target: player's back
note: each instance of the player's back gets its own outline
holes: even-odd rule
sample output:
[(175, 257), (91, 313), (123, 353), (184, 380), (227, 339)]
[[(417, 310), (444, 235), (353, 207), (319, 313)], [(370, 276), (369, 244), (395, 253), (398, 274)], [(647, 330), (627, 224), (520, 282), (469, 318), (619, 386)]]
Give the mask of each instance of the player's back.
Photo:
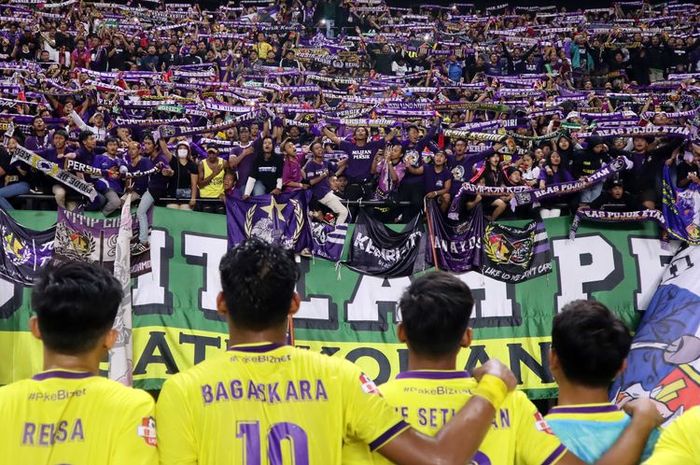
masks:
[(267, 343), (236, 346), (231, 350), (174, 376), (164, 384), (157, 405), (158, 434), (161, 463), (210, 465), (283, 463), (331, 465), (340, 463), (342, 441), (353, 438), (378, 447), (407, 427), (380, 396), (370, 395), (374, 386), (356, 367), (347, 361), (288, 346)]
[[(470, 398), (478, 382), (465, 371), (443, 371), (421, 370), (400, 373), (397, 378), (379, 387), (382, 395), (412, 427), (428, 435), (434, 436)], [(502, 406), (497, 410), (491, 427), (473, 460), (476, 465), (496, 464), (503, 465), (552, 463), (565, 453), (565, 449), (555, 437), (546, 431), (546, 425), (533, 405), (522, 392), (517, 391), (508, 395)], [(343, 465), (390, 464), (386, 459), (375, 453), (370, 455), (367, 448), (353, 442), (344, 448)]]
[[(631, 421), (631, 418), (614, 404), (604, 403), (602, 404), (588, 404), (560, 406), (552, 408), (546, 417), (547, 422), (553, 431), (566, 447), (585, 462), (592, 464), (602, 456), (616, 441)], [(659, 430), (654, 430), (650, 436), (642, 457), (642, 461), (649, 456), (660, 434)]]
[(154, 402), (149, 394), (126, 387), (113, 381), (84, 372), (50, 370), (25, 380), (0, 388), (0, 464), (53, 465), (57, 464), (86, 465), (157, 464), (158, 460), (155, 444)]

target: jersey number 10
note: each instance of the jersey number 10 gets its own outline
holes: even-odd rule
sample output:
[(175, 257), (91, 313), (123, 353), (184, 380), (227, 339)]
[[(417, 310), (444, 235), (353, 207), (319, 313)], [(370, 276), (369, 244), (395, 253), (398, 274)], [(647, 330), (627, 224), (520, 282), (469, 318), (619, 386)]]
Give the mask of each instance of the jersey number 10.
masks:
[[(282, 422), (272, 425), (267, 436), (267, 453), (270, 465), (283, 465), (282, 456), (282, 441), (289, 439), (295, 465), (309, 465), (308, 450), (308, 440), (307, 435), (301, 427), (293, 423)], [(256, 421), (237, 422), (236, 437), (245, 441), (243, 464), (248, 465), (263, 465), (261, 461), (262, 447), (261, 440), (260, 423)]]

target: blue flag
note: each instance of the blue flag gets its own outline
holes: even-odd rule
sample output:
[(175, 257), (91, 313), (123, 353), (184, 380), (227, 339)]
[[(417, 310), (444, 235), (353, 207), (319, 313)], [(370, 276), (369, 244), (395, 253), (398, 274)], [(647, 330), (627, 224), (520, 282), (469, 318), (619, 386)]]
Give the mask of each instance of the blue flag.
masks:
[(312, 238), (307, 213), (307, 206), (311, 193), (307, 191), (298, 191), (274, 196), (268, 194), (251, 197), (244, 201), (237, 191), (226, 197), (228, 241), (229, 248), (233, 247), (250, 237), (256, 237), (272, 243), (277, 243), (298, 253), (306, 250), (310, 252), (312, 247)]
[(700, 245), (700, 186), (694, 183), (690, 183), (687, 188), (683, 189), (674, 186), (670, 176), (670, 168), (664, 165), (663, 178), (662, 201), (662, 209), (669, 235), (682, 241), (695, 245)]
[(664, 418), (666, 425), (691, 407), (700, 404), (700, 276), (700, 247), (688, 247), (676, 254), (662, 276), (660, 284), (650, 303), (634, 338), (626, 369), (615, 382), (610, 394), (619, 404), (640, 397), (650, 398), (655, 401), (658, 409)]
[(342, 254), (348, 229), (348, 224), (339, 224), (335, 226), (330, 224), (317, 222), (312, 224), (313, 248), (312, 255), (337, 262), (341, 259)]

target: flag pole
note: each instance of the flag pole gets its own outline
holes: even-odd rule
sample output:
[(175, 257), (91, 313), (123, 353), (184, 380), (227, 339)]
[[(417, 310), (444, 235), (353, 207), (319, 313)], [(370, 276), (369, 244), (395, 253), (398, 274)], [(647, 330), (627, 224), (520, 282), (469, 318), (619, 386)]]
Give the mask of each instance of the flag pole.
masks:
[(432, 224), (432, 218), (430, 213), (428, 210), (427, 200), (427, 196), (423, 198), (424, 207), (424, 211), (428, 228), (428, 233), (431, 245), (431, 251), (433, 259), (435, 269), (440, 270), (438, 263), (437, 256), (435, 240)]

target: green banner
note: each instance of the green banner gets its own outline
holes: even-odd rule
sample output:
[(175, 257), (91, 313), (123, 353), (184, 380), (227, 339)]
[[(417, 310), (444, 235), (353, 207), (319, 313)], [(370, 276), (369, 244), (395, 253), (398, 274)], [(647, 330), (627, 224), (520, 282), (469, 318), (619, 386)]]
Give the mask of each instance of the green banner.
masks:
[[(662, 249), (656, 226), (650, 223), (634, 225), (582, 225), (575, 240), (568, 239), (569, 217), (545, 220), (553, 256), (554, 272), (519, 284), (506, 284), (473, 272), (459, 275), (473, 290), (476, 301), (473, 317), (474, 344), (460, 353), (459, 364), (469, 369), (490, 358), (497, 358), (509, 365), (531, 398), (552, 397), (554, 384), (547, 363), (552, 318), (564, 304), (574, 299), (594, 298), (606, 304), (626, 322), (634, 327), (637, 322), (637, 311), (645, 308), (673, 251)], [(135, 279), (133, 285), (134, 343), (134, 376), (136, 387), (158, 390), (166, 377), (226, 348), (226, 325), (215, 313), (215, 298), (219, 291), (218, 264), (227, 247), (225, 216), (156, 208), (151, 244), (153, 272)], [(396, 302), (411, 278), (385, 279), (360, 275), (326, 260), (300, 258), (302, 276), (297, 286), (304, 302), (295, 321), (297, 345), (355, 362), (380, 384), (407, 367), (407, 352), (404, 345), (397, 342), (395, 330)], [(0, 367), (0, 385), (30, 376), (41, 369), (41, 346), (28, 332), (30, 309), (30, 290), (0, 280), (0, 347), (4, 359)], [(33, 229), (42, 229), (55, 223), (56, 213), (17, 211), (12, 214), (22, 224)]]

